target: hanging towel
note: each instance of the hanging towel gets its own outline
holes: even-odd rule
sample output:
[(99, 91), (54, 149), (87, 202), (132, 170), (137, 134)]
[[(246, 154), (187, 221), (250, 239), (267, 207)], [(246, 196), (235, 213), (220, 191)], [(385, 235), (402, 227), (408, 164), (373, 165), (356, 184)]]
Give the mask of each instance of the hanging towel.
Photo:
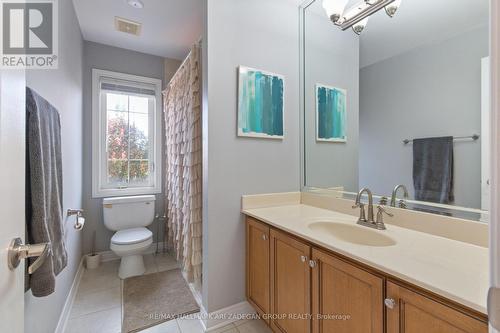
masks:
[[(59, 274), (67, 264), (67, 254), (64, 242), (64, 231), (62, 217), (62, 171), (61, 148), (61, 131), (59, 114), (53, 106), (30, 88), (26, 88), (26, 223), (28, 240), (30, 244), (45, 243), (51, 243), (51, 252), (41, 267), (30, 276), (28, 287), (32, 289), (32, 294), (37, 297), (47, 296), (55, 291), (55, 276)], [(30, 263), (37, 259), (32, 258)]]
[(413, 178), (416, 200), (448, 204), (454, 202), (453, 185), (453, 137), (440, 137), (434, 138), (417, 139), (413, 140)]

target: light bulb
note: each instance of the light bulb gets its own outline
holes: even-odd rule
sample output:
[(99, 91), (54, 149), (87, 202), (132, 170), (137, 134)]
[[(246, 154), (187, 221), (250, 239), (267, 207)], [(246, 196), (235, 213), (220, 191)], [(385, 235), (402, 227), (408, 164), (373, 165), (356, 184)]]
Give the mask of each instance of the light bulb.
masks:
[(353, 31), (358, 35), (360, 35), (362, 31), (363, 31), (366, 26), (367, 23), (369, 19), (369, 16), (367, 17), (361, 21), (357, 23), (352, 26)]
[(323, 7), (331, 21), (335, 23), (339, 23), (338, 22), (341, 18), (346, 6), (349, 1), (350, 0), (323, 0)]
[(402, 0), (396, 0), (390, 4), (384, 7), (387, 15), (392, 18), (395, 14), (399, 8), (401, 4)]

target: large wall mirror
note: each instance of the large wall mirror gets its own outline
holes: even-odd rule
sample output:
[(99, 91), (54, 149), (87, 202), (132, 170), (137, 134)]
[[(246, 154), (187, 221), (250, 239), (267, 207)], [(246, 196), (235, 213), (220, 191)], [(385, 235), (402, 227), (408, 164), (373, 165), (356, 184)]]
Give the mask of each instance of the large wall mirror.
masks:
[(393, 189), (401, 183), (407, 190), (407, 198), (403, 186), (397, 191), (395, 206), (485, 221), (489, 202), (489, 0), (310, 0), (301, 5), (301, 82), (303, 181), (303, 190), (324, 190), (343, 197), (352, 197), (363, 187), (369, 188), (379, 200), (390, 202)]

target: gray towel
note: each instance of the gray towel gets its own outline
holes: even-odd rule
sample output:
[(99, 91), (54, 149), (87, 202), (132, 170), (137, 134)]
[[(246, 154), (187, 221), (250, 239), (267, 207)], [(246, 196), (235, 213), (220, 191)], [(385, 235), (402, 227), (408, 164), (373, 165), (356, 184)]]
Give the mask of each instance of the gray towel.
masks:
[(434, 138), (417, 139), (413, 140), (413, 178), (416, 200), (449, 204), (454, 201), (453, 186), (453, 137), (440, 137)]
[[(62, 216), (62, 172), (60, 119), (57, 110), (48, 102), (31, 89), (26, 88), (26, 194), (26, 219), (28, 242), (34, 244), (48, 242), (51, 246), (51, 253), (40, 268), (31, 275), (28, 285), (31, 289), (34, 296), (40, 297), (47, 296), (55, 291), (55, 278), (67, 264), (67, 254), (64, 242), (64, 232)], [(37, 259), (32, 258), (30, 263)]]

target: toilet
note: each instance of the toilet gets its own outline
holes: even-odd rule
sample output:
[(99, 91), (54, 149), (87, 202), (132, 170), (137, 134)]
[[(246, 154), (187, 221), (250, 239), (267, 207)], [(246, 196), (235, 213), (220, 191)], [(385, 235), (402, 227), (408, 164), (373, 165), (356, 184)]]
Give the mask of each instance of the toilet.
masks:
[(143, 195), (141, 196), (119, 197), (107, 198), (103, 199), (103, 209), (104, 223), (107, 228), (115, 232), (111, 239), (110, 248), (115, 254), (121, 258), (119, 270), (119, 277), (123, 279), (134, 276), (143, 275), (145, 270), (143, 255), (150, 247), (152, 243), (152, 233), (147, 227), (154, 221), (155, 207), (155, 195)]

